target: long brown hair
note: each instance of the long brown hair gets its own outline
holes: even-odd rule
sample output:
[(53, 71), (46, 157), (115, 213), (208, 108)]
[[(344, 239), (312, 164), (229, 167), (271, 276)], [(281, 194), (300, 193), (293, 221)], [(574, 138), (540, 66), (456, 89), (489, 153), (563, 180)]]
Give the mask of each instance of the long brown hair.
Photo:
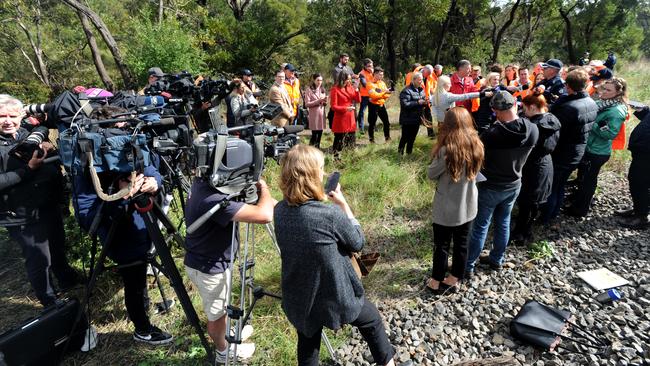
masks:
[(433, 148), (432, 153), (433, 157), (438, 156), (441, 148), (445, 147), (446, 151), (445, 158), (447, 170), (453, 182), (458, 182), (462, 175), (464, 168), (467, 179), (471, 180), (475, 179), (483, 164), (484, 156), (484, 146), (478, 135), (471, 115), (467, 109), (463, 107), (453, 107), (446, 112), (444, 120), (439, 126), (439, 136), (436, 144)]
[(324, 163), (324, 157), (322, 152), (318, 149), (312, 146), (299, 144), (290, 149), (284, 156), (281, 161), (281, 172), (279, 185), (285, 199), (291, 207), (303, 204), (310, 200), (316, 200), (321, 201), (325, 199), (325, 195), (321, 178), (321, 170)]

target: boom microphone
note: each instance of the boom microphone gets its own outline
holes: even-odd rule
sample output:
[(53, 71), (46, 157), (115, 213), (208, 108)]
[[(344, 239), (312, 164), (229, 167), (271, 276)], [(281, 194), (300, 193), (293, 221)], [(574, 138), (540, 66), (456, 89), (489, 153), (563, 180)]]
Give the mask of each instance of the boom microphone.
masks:
[(300, 132), (304, 130), (304, 126), (300, 125), (288, 125), (283, 128), (284, 129), (284, 133), (291, 134)]

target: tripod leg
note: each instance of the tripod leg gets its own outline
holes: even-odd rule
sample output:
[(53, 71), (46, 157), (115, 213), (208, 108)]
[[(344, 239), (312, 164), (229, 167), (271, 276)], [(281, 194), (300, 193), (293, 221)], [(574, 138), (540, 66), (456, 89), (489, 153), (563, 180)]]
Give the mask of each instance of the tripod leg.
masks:
[(329, 353), (332, 360), (337, 364), (339, 364), (339, 362), (336, 356), (333, 348), (324, 330), (323, 330), (321, 334), (321, 336), (322, 340), (326, 347)]
[(168, 312), (171, 307), (171, 303), (167, 298), (164, 291), (159, 275), (160, 271), (158, 267), (158, 264), (152, 264), (152, 270), (154, 274), (155, 281), (161, 295), (162, 301), (162, 310), (158, 312)]
[(162, 265), (179, 300), (187, 318), (190, 323), (195, 329), (205, 350), (210, 363), (214, 362), (214, 355), (212, 346), (208, 341), (200, 324), (199, 318), (193, 306), (190, 298), (183, 284), (182, 280), (169, 249), (165, 242), (164, 238), (157, 224), (157, 220), (153, 215), (152, 210), (141, 214), (150, 236), (155, 246)]
[(281, 253), (281, 251), (277, 243), (276, 237), (275, 234), (274, 229), (271, 223), (267, 223), (265, 226), (270, 237), (274, 244), (279, 256)]

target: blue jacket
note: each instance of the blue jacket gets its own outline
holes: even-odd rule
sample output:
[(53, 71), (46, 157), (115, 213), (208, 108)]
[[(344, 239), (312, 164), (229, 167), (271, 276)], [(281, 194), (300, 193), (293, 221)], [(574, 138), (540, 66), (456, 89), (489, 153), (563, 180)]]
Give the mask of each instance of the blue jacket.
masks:
[[(121, 219), (113, 241), (107, 253), (112, 260), (119, 264), (126, 264), (145, 259), (147, 251), (151, 248), (151, 241), (143, 220), (139, 213), (132, 208), (125, 199), (104, 203), (103, 214), (97, 233), (102, 245), (106, 244), (107, 236), (114, 220)], [(88, 231), (98, 211), (100, 205), (103, 201), (98, 197), (90, 179), (89, 173), (73, 176), (73, 204), (75, 211), (75, 215), (80, 225), (84, 230)], [(155, 166), (151, 165), (144, 169), (144, 177), (154, 177), (161, 188), (162, 178)]]
[(544, 80), (536, 85), (536, 86), (544, 85), (545, 89), (544, 94), (543, 94), (549, 105), (554, 104), (559, 98), (567, 95), (566, 86), (558, 74), (553, 78), (548, 80)]

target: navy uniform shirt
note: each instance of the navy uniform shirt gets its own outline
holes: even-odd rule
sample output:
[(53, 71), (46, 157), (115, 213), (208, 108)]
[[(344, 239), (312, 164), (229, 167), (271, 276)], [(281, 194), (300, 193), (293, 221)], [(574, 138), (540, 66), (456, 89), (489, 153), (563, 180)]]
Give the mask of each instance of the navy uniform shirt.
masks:
[(544, 96), (546, 99), (548, 104), (552, 105), (559, 97), (567, 95), (566, 86), (558, 74), (554, 78), (547, 80), (546, 79), (537, 84), (536, 86), (544, 85), (545, 89)]
[[(184, 262), (186, 266), (207, 274), (213, 274), (222, 273), (228, 268), (231, 256), (231, 250), (233, 246), (236, 253), (238, 246), (238, 233), (234, 236), (235, 243), (231, 243), (233, 228), (233, 218), (245, 203), (237, 201), (231, 201), (227, 206), (220, 209), (207, 221), (192, 234), (187, 234), (185, 243), (186, 251)], [(197, 178), (193, 183), (190, 195), (187, 202), (185, 212), (186, 226), (188, 227), (206, 212), (228, 196), (212, 188), (205, 179)]]

